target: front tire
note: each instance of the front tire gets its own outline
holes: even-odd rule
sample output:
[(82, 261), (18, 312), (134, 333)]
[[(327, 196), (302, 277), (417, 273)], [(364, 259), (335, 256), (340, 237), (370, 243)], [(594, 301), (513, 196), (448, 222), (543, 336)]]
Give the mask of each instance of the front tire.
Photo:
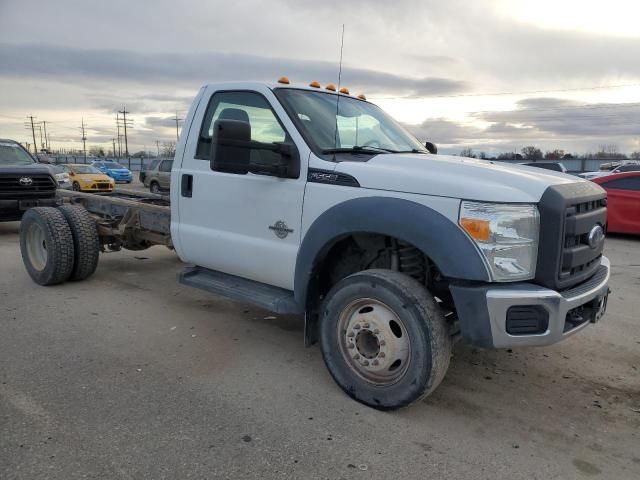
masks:
[(37, 284), (45, 286), (62, 283), (70, 277), (74, 266), (74, 244), (70, 227), (62, 213), (58, 209), (51, 207), (36, 207), (26, 211), (22, 219), (20, 230), (20, 244), (23, 261), (28, 273)]
[(352, 275), (338, 282), (324, 299), (320, 324), (320, 345), (325, 363), (336, 383), (350, 396), (360, 402), (381, 410), (390, 410), (407, 406), (430, 394), (440, 384), (448, 368), (452, 345), (446, 320), (435, 301), (423, 285), (407, 275), (392, 270), (367, 270)]
[(154, 181), (150, 185), (150, 192), (156, 194), (160, 194), (160, 188), (158, 183)]
[(81, 191), (81, 188), (79, 183), (74, 181), (72, 187), (73, 191), (77, 191), (77, 192)]

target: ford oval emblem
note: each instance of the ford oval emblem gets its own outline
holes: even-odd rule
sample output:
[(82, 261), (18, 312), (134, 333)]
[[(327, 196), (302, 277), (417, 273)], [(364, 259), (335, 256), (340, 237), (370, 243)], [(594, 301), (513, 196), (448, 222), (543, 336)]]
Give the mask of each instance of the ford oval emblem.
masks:
[(604, 240), (605, 236), (603, 228), (599, 225), (595, 225), (590, 231), (588, 235), (588, 243), (591, 249), (597, 248)]
[(19, 184), (23, 186), (28, 186), (32, 185), (33, 181), (32, 178), (28, 177), (21, 177), (19, 180)]

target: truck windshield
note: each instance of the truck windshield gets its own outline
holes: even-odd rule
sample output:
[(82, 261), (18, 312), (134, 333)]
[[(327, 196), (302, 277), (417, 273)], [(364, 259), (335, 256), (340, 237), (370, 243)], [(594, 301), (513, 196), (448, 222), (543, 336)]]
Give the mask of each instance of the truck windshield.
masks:
[(428, 153), (424, 146), (378, 107), (365, 101), (346, 96), (300, 89), (281, 88), (274, 91), (314, 152), (318, 154), (347, 153), (362, 153), (379, 154), (405, 152)]
[(0, 165), (29, 165), (35, 163), (31, 155), (18, 145), (6, 142), (0, 142)]

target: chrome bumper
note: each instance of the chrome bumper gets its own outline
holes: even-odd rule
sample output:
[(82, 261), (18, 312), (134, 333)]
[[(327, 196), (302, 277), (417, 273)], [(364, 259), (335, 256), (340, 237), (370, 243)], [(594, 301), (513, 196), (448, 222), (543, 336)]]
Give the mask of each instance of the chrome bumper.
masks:
[[(556, 343), (581, 330), (589, 324), (598, 321), (603, 315), (609, 290), (610, 262), (606, 257), (602, 257), (600, 267), (592, 277), (584, 282), (569, 289), (560, 292), (528, 283), (504, 284), (487, 284), (480, 286), (459, 285), (451, 284), (450, 288), (455, 304), (463, 340), (469, 344), (485, 348), (505, 348), (523, 346), (541, 346)], [(535, 334), (509, 333), (507, 326), (507, 316), (510, 308), (519, 306), (532, 307), (547, 314), (547, 326), (544, 332), (544, 324)]]
[[(566, 328), (567, 314), (572, 310), (598, 299), (603, 302), (609, 291), (608, 285), (610, 277), (610, 262), (606, 257), (602, 257), (600, 268), (589, 280), (570, 289), (559, 292), (531, 285), (531, 288), (515, 289), (491, 289), (486, 292), (486, 301), (494, 347), (501, 348), (519, 346), (541, 346), (556, 343), (581, 330), (589, 324), (599, 320), (604, 312), (600, 308), (594, 318), (589, 321), (585, 321), (572, 328)], [(543, 333), (532, 335), (510, 335), (506, 329), (506, 316), (509, 308), (517, 305), (533, 305), (542, 306), (549, 314), (548, 329)]]

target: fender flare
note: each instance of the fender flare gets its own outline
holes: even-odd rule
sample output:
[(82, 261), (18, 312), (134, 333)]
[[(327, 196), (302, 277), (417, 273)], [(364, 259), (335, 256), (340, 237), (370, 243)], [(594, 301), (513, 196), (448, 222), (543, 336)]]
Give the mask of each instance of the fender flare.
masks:
[(356, 233), (372, 233), (392, 236), (411, 244), (429, 256), (445, 277), (474, 281), (490, 281), (489, 273), (478, 249), (457, 224), (431, 208), (408, 200), (386, 197), (363, 197), (345, 201), (330, 208), (317, 218), (306, 232), (297, 256), (294, 283), (294, 294), (296, 302), (304, 308), (307, 304), (309, 287), (317, 267), (324, 259), (332, 247), (343, 238)]

